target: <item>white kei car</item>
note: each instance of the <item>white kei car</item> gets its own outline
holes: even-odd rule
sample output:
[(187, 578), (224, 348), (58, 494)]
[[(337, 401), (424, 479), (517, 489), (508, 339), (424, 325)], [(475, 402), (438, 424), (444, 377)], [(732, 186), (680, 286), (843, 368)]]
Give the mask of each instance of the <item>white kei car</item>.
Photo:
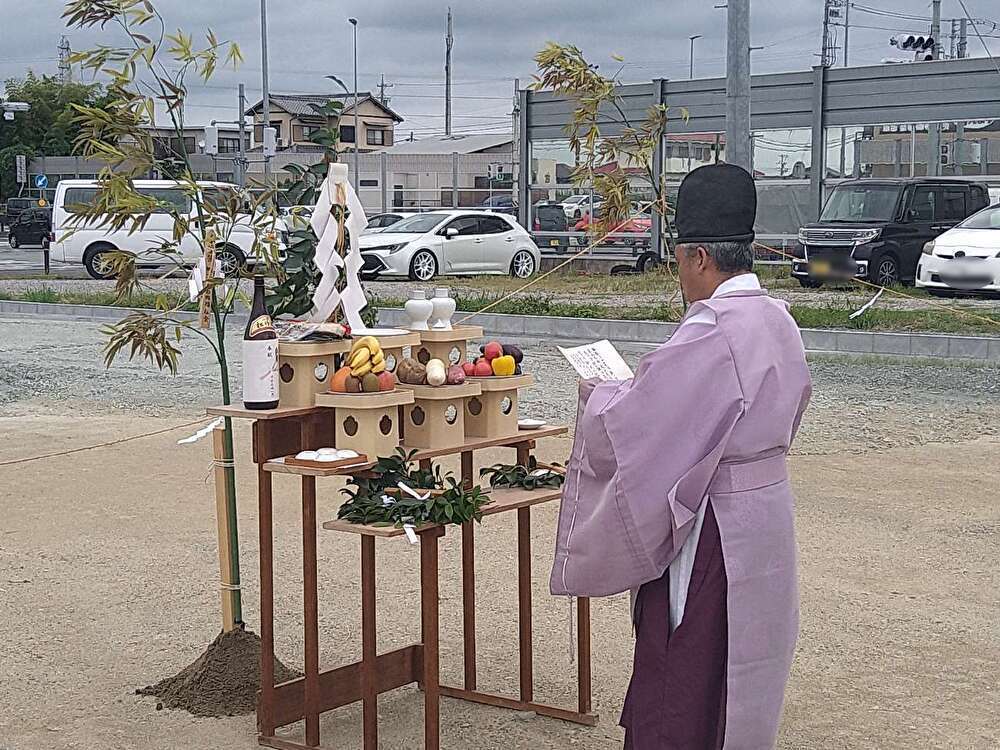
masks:
[(539, 250), (529, 234), (510, 216), (493, 212), (462, 210), (440, 210), (407, 217), (375, 233), (361, 236), (360, 245), (364, 261), (362, 275), (368, 277), (408, 277), (412, 280), (426, 282), (439, 275), (509, 274), (516, 278), (528, 278), (537, 271), (540, 261)]
[(916, 286), (928, 289), (929, 293), (941, 295), (958, 291), (967, 292), (1000, 293), (1000, 203), (979, 211), (925, 245), (917, 267)]

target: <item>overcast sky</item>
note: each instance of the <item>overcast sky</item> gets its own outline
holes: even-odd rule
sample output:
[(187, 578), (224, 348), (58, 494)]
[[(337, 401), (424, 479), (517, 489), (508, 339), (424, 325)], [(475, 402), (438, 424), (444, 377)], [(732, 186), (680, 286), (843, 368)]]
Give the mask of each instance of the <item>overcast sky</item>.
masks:
[[(454, 130), (460, 132), (509, 129), (513, 79), (530, 80), (533, 54), (549, 40), (578, 44), (591, 61), (612, 70), (611, 54), (623, 55), (628, 63), (622, 75), (627, 81), (688, 77), (689, 35), (702, 34), (695, 44), (695, 77), (720, 76), (725, 70), (725, 11), (712, 8), (725, 0), (556, 0), (506, 0), (502, 2), (452, 0), (454, 19)], [(413, 131), (417, 137), (442, 132), (444, 102), (443, 71), (446, 0), (269, 0), (268, 19), (272, 92), (335, 91), (323, 74), (334, 73), (351, 85), (352, 61), (351, 15), (359, 19), (359, 90), (375, 90), (381, 74), (392, 84), (390, 105), (406, 119), (398, 131), (403, 138)], [(191, 123), (235, 117), (236, 83), (243, 81), (253, 102), (260, 98), (260, 9), (257, 0), (198, 2), (191, 0), (153, 0), (171, 26), (193, 31), (211, 26), (219, 37), (240, 43), (247, 62), (237, 72), (221, 71), (208, 87), (194, 87), (186, 115)], [(16, 0), (2, 0), (4, 21), (0, 26), (0, 78), (22, 77), (27, 69), (54, 74), (60, 35), (66, 32), (74, 49), (113, 39), (112, 34), (65, 30), (60, 18), (62, 4), (56, 0), (17, 3), (16, 16), (7, 11)], [(752, 44), (765, 47), (753, 53), (753, 72), (803, 70), (816, 63), (821, 34), (822, 0), (754, 0), (752, 4)], [(849, 52), (851, 65), (873, 64), (900, 54), (886, 42), (892, 33), (928, 31), (930, 4), (921, 0), (867, 0), (852, 7)], [(965, 0), (971, 16), (1000, 21), (996, 0)], [(942, 10), (946, 52), (950, 18), (963, 16), (958, 0), (944, 0)], [(995, 54), (1000, 54), (1000, 26), (980, 25)], [(969, 55), (982, 56), (985, 50), (970, 28)]]

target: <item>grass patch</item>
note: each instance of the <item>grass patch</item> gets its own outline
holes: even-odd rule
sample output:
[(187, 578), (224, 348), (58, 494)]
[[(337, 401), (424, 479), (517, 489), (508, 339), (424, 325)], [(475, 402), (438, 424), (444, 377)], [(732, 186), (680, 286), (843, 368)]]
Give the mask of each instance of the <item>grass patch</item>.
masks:
[[(873, 308), (853, 320), (849, 317), (855, 307), (831, 305), (826, 307), (794, 306), (790, 310), (799, 327), (874, 331), (942, 333), (1000, 336), (1000, 312), (955, 308), (955, 314), (946, 314), (939, 310), (898, 310)], [(678, 322), (680, 313), (679, 307), (660, 304), (637, 306), (626, 306), (568, 302), (543, 294), (525, 294), (498, 304), (489, 312), (501, 314), (670, 322)], [(121, 303), (115, 299), (113, 292), (62, 292), (46, 286), (39, 289), (20, 292), (0, 292), (0, 299), (34, 302), (145, 308), (154, 308), (157, 294), (140, 291)], [(485, 290), (477, 294), (457, 295), (456, 308), (459, 313), (477, 312), (501, 298), (505, 292)], [(406, 301), (401, 298), (378, 296), (375, 303), (379, 308), (402, 307)], [(186, 303), (183, 310), (197, 310), (195, 305)], [(167, 296), (172, 303), (176, 298)]]
[[(91, 292), (61, 291), (47, 287), (19, 292), (0, 291), (0, 299), (25, 302), (69, 304), (152, 309), (156, 307), (156, 301), (159, 296), (164, 296), (169, 304), (174, 305), (179, 299), (179, 295), (167, 294), (163, 295), (146, 291), (140, 291), (121, 301), (117, 300), (114, 292)], [(196, 311), (198, 306), (191, 303), (185, 303), (183, 310)]]

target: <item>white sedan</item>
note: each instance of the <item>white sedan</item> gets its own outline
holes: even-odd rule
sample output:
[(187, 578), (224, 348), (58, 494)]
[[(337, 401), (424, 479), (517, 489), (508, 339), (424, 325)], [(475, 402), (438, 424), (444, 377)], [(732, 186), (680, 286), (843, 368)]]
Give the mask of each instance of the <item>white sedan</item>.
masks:
[(361, 275), (369, 277), (407, 277), (416, 281), (426, 282), (438, 275), (508, 274), (516, 278), (528, 278), (538, 270), (540, 259), (539, 249), (530, 236), (512, 217), (502, 214), (480, 211), (444, 210), (410, 216), (376, 233), (364, 235), (359, 239), (364, 262)]
[(925, 244), (917, 269), (916, 285), (927, 289), (933, 294), (947, 294), (955, 291), (995, 293), (1000, 292), (1000, 205), (995, 205), (982, 210)]

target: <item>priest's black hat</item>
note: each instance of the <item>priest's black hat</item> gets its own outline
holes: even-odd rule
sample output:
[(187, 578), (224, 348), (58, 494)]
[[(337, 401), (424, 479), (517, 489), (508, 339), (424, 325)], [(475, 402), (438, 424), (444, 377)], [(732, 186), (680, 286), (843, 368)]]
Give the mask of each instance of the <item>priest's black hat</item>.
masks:
[(755, 185), (752, 177), (747, 171), (736, 165), (721, 163), (699, 167), (689, 173), (681, 183), (677, 197), (676, 216), (677, 244), (751, 241), (755, 238), (754, 229), (757, 201)]

